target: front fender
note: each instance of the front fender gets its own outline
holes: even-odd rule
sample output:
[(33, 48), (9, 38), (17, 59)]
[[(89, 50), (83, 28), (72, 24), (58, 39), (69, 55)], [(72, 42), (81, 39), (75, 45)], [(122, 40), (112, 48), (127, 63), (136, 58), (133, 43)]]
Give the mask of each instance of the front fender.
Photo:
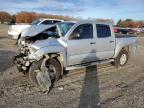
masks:
[(39, 59), (44, 58), (42, 57), (46, 54), (56, 54), (54, 53), (62, 55), (64, 60), (63, 59), (64, 63), (64, 66), (66, 66), (66, 49), (64, 47), (54, 46), (51, 47), (51, 46), (47, 47), (44, 47), (35, 52), (35, 56), (37, 60), (41, 60)]

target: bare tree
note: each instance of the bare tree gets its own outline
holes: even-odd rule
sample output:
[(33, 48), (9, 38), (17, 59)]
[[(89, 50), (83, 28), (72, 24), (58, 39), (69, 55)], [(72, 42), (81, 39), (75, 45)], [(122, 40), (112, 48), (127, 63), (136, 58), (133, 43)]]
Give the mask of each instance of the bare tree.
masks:
[(75, 18), (67, 16), (57, 15), (48, 14), (44, 14), (32, 12), (27, 12), (23, 11), (16, 14), (16, 22), (19, 23), (30, 23), (34, 20), (40, 18), (47, 18), (54, 19), (58, 19), (67, 20), (65, 21), (70, 20), (74, 20)]
[(9, 22), (10, 22), (11, 18), (12, 18), (10, 14), (6, 12), (2, 11), (0, 11), (0, 23)]

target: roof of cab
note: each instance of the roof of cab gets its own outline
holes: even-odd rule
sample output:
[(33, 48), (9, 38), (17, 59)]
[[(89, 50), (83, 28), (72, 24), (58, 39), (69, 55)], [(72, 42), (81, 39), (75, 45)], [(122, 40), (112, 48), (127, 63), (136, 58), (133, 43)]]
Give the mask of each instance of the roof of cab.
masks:
[(55, 19), (45, 18), (41, 18), (38, 20), (51, 20), (62, 21), (63, 23), (64, 20), (59, 19)]
[(75, 23), (95, 23), (102, 24), (113, 25), (112, 21), (106, 21), (94, 20), (79, 20)]

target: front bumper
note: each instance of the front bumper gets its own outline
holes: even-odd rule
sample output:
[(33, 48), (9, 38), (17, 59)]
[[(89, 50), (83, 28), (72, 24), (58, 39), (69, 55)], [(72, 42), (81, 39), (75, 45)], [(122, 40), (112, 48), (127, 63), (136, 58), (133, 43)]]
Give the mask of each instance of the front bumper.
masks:
[(13, 39), (17, 40), (19, 36), (20, 35), (16, 32), (10, 31), (8, 31), (8, 36), (12, 39)]
[(32, 61), (28, 60), (23, 54), (18, 54), (20, 55), (15, 56), (13, 60), (14, 63), (17, 67), (20, 72), (27, 73), (29, 70), (30, 64), (31, 66)]
[(9, 35), (7, 36), (11, 39), (18, 40), (18, 37), (20, 36), (14, 35), (7, 34)]
[(30, 54), (31, 55), (28, 48), (26, 47), (21, 47), (20, 51), (19, 51), (18, 55), (15, 56), (13, 60), (13, 62), (17, 67), (20, 72), (27, 73), (29, 70), (30, 65), (36, 60), (34, 59), (29, 58)]

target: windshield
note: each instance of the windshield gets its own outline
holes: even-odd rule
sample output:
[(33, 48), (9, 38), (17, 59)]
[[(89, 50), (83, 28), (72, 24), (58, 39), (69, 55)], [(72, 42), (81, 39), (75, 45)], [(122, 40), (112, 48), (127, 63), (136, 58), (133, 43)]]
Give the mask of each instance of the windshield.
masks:
[(62, 36), (66, 36), (65, 35), (68, 31), (75, 23), (71, 22), (61, 22), (57, 24)]
[(38, 20), (34, 20), (36, 21), (33, 21), (31, 25), (36, 25), (40, 23), (42, 21)]

